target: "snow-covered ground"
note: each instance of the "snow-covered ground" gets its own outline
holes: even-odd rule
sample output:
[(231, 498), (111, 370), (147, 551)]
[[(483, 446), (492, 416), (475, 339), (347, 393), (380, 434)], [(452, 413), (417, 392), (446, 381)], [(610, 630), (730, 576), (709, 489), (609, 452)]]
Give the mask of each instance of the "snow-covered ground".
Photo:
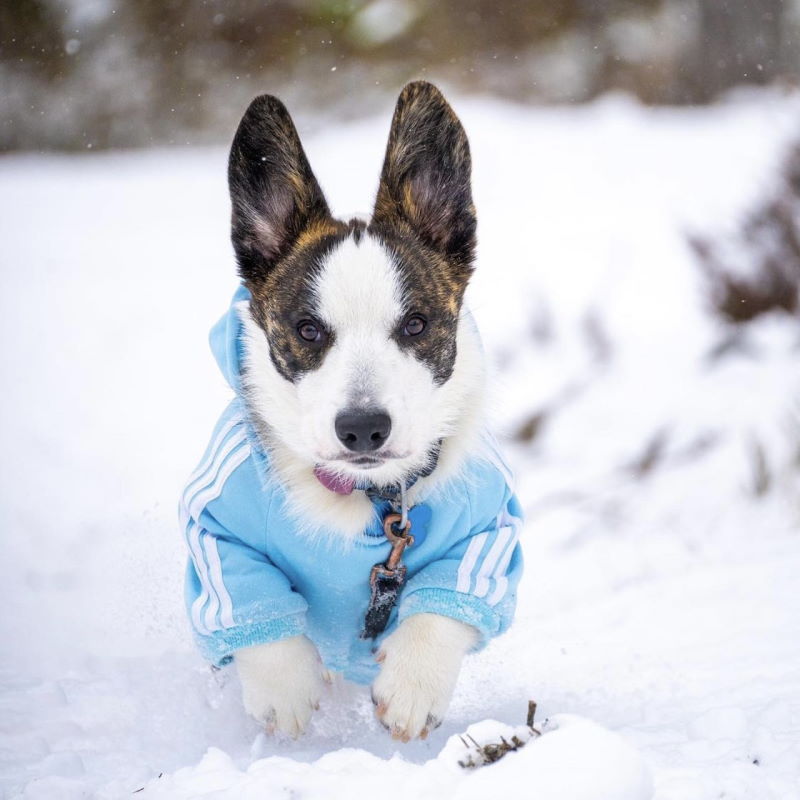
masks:
[[(226, 307), (236, 281), (229, 245), (224, 150), (218, 149), (48, 157), (17, 156), (0, 159), (1, 533), (0, 793), (6, 798), (123, 798), (211, 798), (458, 797), (504, 796), (572, 800), (645, 800), (653, 788), (659, 800), (800, 798), (800, 325), (786, 317), (765, 317), (750, 327), (741, 346), (710, 357), (727, 332), (707, 311), (706, 293), (684, 235), (690, 231), (728, 232), (751, 201), (765, 191), (800, 115), (799, 99), (753, 94), (707, 110), (646, 110), (618, 96), (575, 110), (531, 110), (483, 100), (456, 102), (473, 143), (481, 259), (470, 297), (496, 371), (493, 387), (498, 424), (510, 433), (527, 424), (532, 441), (508, 446), (528, 519), (525, 534), (527, 568), (513, 630), (467, 662), (447, 721), (426, 742), (395, 744), (374, 720), (367, 690), (336, 682), (305, 738), (273, 742), (243, 716), (234, 675), (211, 672), (192, 650), (181, 603), (183, 548), (175, 521), (176, 496), (228, 394), (205, 346), (208, 327)], [(368, 212), (391, 116), (388, 108), (376, 119), (316, 129), (306, 147), (335, 212)], [(546, 734), (497, 764), (464, 772), (458, 733), (485, 719), (473, 732), (489, 738), (524, 721), (528, 699), (537, 700)]]

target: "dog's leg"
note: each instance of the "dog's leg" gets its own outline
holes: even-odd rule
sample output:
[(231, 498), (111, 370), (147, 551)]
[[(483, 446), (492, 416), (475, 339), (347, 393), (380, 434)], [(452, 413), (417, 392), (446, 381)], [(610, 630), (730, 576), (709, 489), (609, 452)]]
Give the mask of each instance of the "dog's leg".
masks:
[(270, 643), (243, 648), (235, 652), (234, 657), (241, 683), (245, 710), (269, 730), (278, 730), (295, 738), (304, 732), (312, 713), (318, 706), (326, 673), (316, 648), (307, 637), (301, 635)]
[(473, 627), (453, 619), (436, 614), (422, 613), (409, 617), (383, 642), (377, 657), (382, 664), (381, 671), (372, 688), (373, 700), (376, 704), (378, 718), (392, 733), (393, 737), (407, 741), (418, 736), (424, 738), (431, 729), (439, 725), (449, 705), (464, 655), (476, 644), (478, 633)]

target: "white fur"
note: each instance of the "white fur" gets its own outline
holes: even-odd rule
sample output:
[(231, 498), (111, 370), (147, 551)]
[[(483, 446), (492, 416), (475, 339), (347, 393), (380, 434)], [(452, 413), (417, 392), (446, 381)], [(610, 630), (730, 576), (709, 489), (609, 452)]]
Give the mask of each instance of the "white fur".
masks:
[[(424, 466), (433, 443), (446, 436), (435, 472), (415, 485), (409, 497), (415, 503), (457, 474), (466, 455), (478, 446), (483, 416), (483, 359), (475, 327), (467, 312), (462, 313), (457, 332), (457, 356), (452, 377), (441, 386), (437, 386), (429, 369), (398, 345), (390, 336), (404, 316), (415, 309), (405, 308), (397, 272), (386, 250), (367, 234), (357, 243), (350, 237), (330, 254), (314, 285), (322, 320), (334, 334), (334, 343), (320, 367), (293, 383), (281, 377), (270, 359), (267, 338), (243, 302), (238, 309), (244, 323), (247, 376), (246, 393), (251, 410), (269, 447), (275, 472), (288, 491), (290, 505), (301, 531), (314, 534), (330, 533), (346, 543), (360, 535), (374, 518), (374, 506), (362, 492), (338, 496), (322, 486), (313, 473), (315, 465), (376, 485), (395, 485), (401, 476)], [(368, 470), (339, 460), (343, 449), (335, 434), (334, 421), (340, 411), (353, 406), (383, 408), (392, 418), (392, 434), (383, 449), (390, 457), (379, 466)]]
[(417, 614), (407, 618), (383, 643), (377, 658), (382, 662), (381, 671), (372, 688), (373, 699), (376, 704), (378, 717), (391, 731), (394, 737), (407, 741), (412, 738), (423, 737), (441, 722), (448, 708), (464, 656), (476, 643), (478, 634), (475, 629), (459, 621), (435, 614)]
[(296, 738), (303, 733), (307, 726), (313, 711), (318, 707), (327, 674), (314, 644), (304, 636), (296, 636), (275, 642), (247, 647), (236, 651), (234, 658), (242, 687), (244, 708), (247, 712), (271, 731), (276, 730)]

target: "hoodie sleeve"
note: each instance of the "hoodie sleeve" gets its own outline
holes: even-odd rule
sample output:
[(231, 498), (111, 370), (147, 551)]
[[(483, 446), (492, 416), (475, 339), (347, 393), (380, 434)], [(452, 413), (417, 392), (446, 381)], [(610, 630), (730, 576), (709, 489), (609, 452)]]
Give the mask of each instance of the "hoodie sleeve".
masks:
[(307, 602), (291, 588), (288, 578), (265, 555), (265, 536), (269, 497), (265, 492), (252, 456), (244, 419), (235, 400), (220, 420), (204, 458), (189, 480), (181, 498), (179, 515), (189, 551), (185, 588), (187, 608), (197, 642), (204, 657), (218, 666), (229, 662), (234, 651), (247, 646), (274, 641), (303, 633)]
[(480, 632), (479, 650), (491, 638), (504, 632), (512, 621), (516, 604), (516, 589), (522, 573), (523, 559), (518, 539), (522, 523), (522, 513), (519, 503), (512, 490), (512, 478), (503, 461), (493, 452), (492, 458), (473, 465), (465, 479), (464, 493), (469, 502), (469, 528), (439, 559), (427, 565), (411, 578), (403, 592), (398, 614), (399, 621), (418, 613), (435, 613), (453, 618), (475, 627)]

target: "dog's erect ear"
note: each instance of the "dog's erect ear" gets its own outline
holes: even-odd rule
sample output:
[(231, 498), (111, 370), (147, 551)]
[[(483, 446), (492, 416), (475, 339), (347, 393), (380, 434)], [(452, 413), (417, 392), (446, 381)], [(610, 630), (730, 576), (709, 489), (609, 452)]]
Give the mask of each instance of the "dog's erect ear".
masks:
[(429, 246), (461, 267), (469, 269), (474, 254), (476, 220), (470, 185), (471, 161), (468, 141), (462, 125), (439, 90), (429, 83), (421, 81), (408, 84), (399, 96), (393, 118), (373, 216), (375, 227), (404, 221)]
[(253, 100), (243, 117), (234, 138), (229, 159), (228, 177), (232, 208), (232, 240), (242, 278), (249, 282), (263, 279), (278, 260), (288, 252), (304, 230), (312, 226), (332, 222), (326, 201), (305, 155), (296, 129), (283, 103), (275, 97), (264, 95)]

